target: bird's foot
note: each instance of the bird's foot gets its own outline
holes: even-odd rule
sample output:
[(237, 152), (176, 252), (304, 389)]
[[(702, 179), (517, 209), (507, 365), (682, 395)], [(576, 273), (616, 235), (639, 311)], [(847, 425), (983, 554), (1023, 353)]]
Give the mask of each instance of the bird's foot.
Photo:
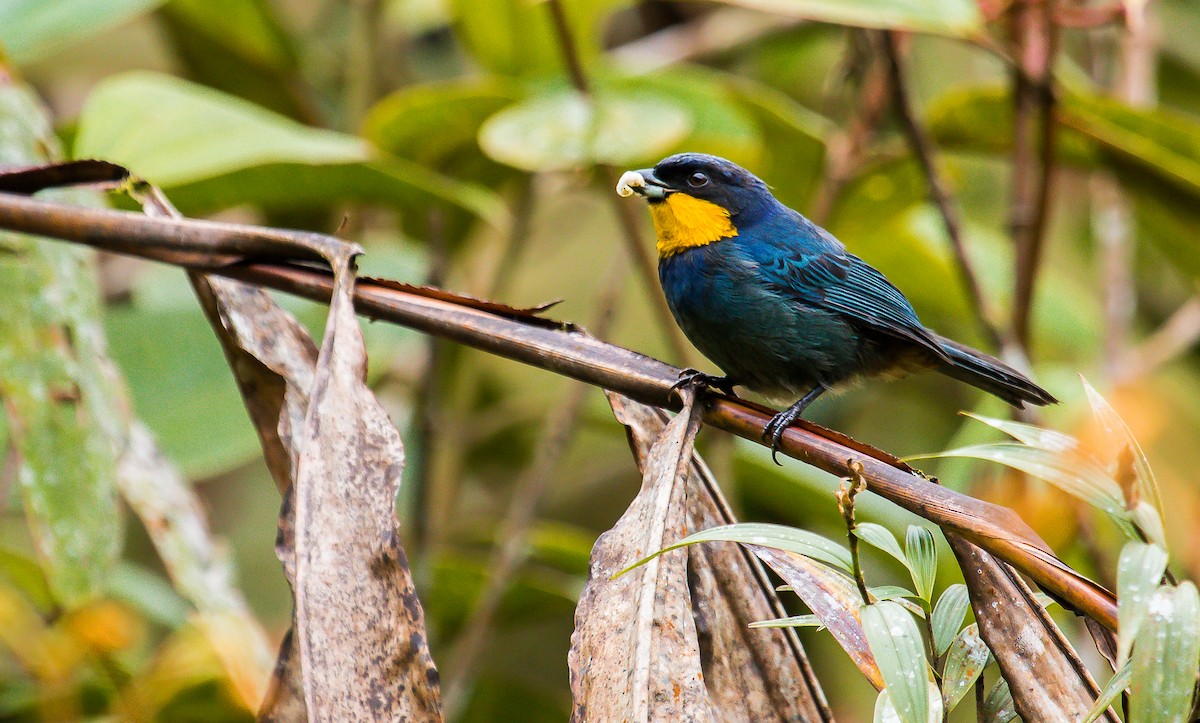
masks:
[(781, 445), (782, 437), (787, 428), (798, 418), (802, 410), (798, 410), (793, 406), (784, 411), (774, 415), (765, 427), (762, 437), (763, 441), (770, 443), (772, 460), (778, 465), (783, 466), (777, 457)]
[(716, 390), (735, 397), (734, 388), (736, 384), (728, 377), (719, 377), (707, 374), (695, 369), (690, 368), (682, 371), (677, 380), (670, 388), (672, 392), (685, 387), (693, 387), (700, 388), (705, 387)]

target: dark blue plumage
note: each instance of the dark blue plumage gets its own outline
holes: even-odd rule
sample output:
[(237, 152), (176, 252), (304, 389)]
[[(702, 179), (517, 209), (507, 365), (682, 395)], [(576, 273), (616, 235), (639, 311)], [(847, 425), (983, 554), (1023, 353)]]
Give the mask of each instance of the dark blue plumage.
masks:
[[(1025, 402), (1041, 405), (1056, 402), (1050, 394), (997, 359), (944, 338), (925, 328), (905, 296), (873, 267), (847, 251), (837, 239), (773, 197), (762, 180), (726, 160), (699, 154), (683, 154), (667, 158), (651, 170), (635, 172), (627, 189), (648, 197), (659, 234), (659, 275), (670, 309), (690, 341), (728, 375), (728, 381), (770, 394), (804, 398), (774, 420), (767, 432), (775, 445), (786, 426), (823, 391), (864, 376), (893, 375), (931, 368), (987, 391), (1019, 407)], [(712, 233), (722, 219), (708, 219), (705, 214), (727, 215), (724, 232)]]

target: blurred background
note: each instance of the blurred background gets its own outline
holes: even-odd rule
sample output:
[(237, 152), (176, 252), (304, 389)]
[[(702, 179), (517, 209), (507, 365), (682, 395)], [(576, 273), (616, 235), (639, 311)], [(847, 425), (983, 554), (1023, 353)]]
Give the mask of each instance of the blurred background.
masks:
[[(331, 232), (363, 243), (362, 273), (448, 288), (521, 306), (562, 299), (548, 315), (582, 324), (608, 340), (681, 365), (713, 369), (662, 320), (657, 284), (643, 272), (653, 253), (652, 230), (642, 204), (613, 196), (614, 173), (687, 149), (724, 155), (763, 176), (782, 200), (820, 222), (907, 293), (925, 323), (946, 336), (997, 353), (975, 317), (940, 216), (905, 138), (869, 26), (898, 28), (910, 102), (940, 153), (938, 167), (961, 208), (965, 243), (994, 324), (1006, 332), (1015, 283), (1011, 233), (1013, 7), (995, 0), (910, 3), (641, 0), (564, 0), (560, 5), (574, 48), (565, 56), (551, 3), (520, 0), (0, 0), (1, 64), (45, 103), (66, 156), (108, 158), (161, 186), (184, 214)], [(1065, 402), (1044, 412), (1044, 424), (1074, 434), (1089, 416), (1078, 373), (1108, 396), (1144, 445), (1163, 489), (1176, 571), (1194, 578), (1200, 555), (1190, 524), (1200, 513), (1195, 454), (1200, 445), (1200, 298), (1197, 293), (1200, 186), (1200, 6), (1185, 0), (1069, 2), (1056, 2), (1057, 153), (1027, 349), (1035, 378)], [(366, 324), (371, 382), (403, 434), (409, 458), (399, 511), (454, 721), (564, 721), (571, 710), (565, 659), (591, 544), (616, 520), (638, 489), (639, 475), (600, 389), (577, 393), (564, 378), (384, 324)], [(265, 674), (250, 646), (226, 645), (169, 577), (139, 517), (122, 509), (124, 548), (111, 550), (101, 595), (60, 600), (37, 562), (13, 454), (0, 430), (0, 721), (114, 716), (168, 720), (250, 720)], [(240, 588), (272, 651), (290, 622), (290, 594), (273, 550), (279, 501), (224, 358), (180, 271), (108, 256), (96, 259), (108, 348), (128, 389), (127, 402), (193, 486)], [(807, 417), (898, 455), (934, 452), (994, 437), (959, 410), (1005, 416), (1003, 404), (942, 377), (867, 384), (815, 404)], [(979, 463), (949, 460), (922, 464), (946, 485), (1014, 507), (1071, 565), (1110, 584), (1121, 537), (1105, 519), (1052, 488)], [(793, 461), (776, 468), (762, 448), (704, 429), (699, 444), (744, 520), (782, 522), (840, 537), (845, 534), (832, 494), (838, 480)], [(869, 718), (873, 691), (825, 633), (801, 631), (835, 712), (851, 721)], [(914, 518), (871, 495), (861, 497), (860, 517), (902, 531)], [(868, 562), (874, 584), (901, 579), (899, 567), (877, 555)], [(322, 308), (281, 298), (318, 335)], [(498, 567), (497, 541), (523, 541)], [(946, 553), (939, 588), (957, 580)], [(1068, 615), (1059, 621), (1077, 641), (1083, 627)], [(499, 603), (479, 612), (489, 584)]]

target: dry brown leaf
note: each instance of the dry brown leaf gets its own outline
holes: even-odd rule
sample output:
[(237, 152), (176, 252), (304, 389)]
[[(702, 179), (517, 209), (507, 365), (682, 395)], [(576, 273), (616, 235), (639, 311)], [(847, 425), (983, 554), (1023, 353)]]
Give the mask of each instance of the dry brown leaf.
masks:
[[(1030, 589), (1012, 567), (957, 535), (947, 534), (947, 539), (962, 569), (981, 636), (991, 650), (1009, 687), (1018, 713), (1026, 721), (1081, 720), (1091, 708), (1099, 692), (1096, 684), (1068, 641), (1033, 595)], [(1115, 715), (1109, 710), (1105, 719), (1117, 723)]]
[[(830, 721), (834, 719), (794, 629), (783, 628), (749, 629), (749, 623), (787, 615), (762, 564), (742, 545), (708, 543), (688, 547), (689, 577), (693, 613), (700, 643), (702, 669), (708, 693), (722, 721)], [(698, 455), (693, 455), (688, 481), (688, 529), (694, 531), (737, 522), (712, 475)], [(665, 412), (611, 392), (607, 395), (618, 421), (626, 426), (639, 468), (644, 468), (650, 447), (668, 421)]]
[(821, 621), (872, 685), (880, 691), (884, 686), (882, 675), (869, 648), (859, 613), (862, 602), (858, 589), (847, 577), (818, 562), (799, 554), (753, 545), (747, 546), (783, 579)]
[(603, 723), (611, 721), (712, 721), (717, 720), (703, 680), (697, 636), (688, 594), (687, 549), (669, 552), (613, 580), (613, 576), (627, 565), (686, 536), (686, 478), (700, 415), (691, 391), (685, 391), (685, 408), (668, 424), (648, 454), (641, 489), (617, 524), (598, 539), (591, 554), (588, 579), (576, 610), (576, 625), (568, 658), (573, 699), (572, 721)]

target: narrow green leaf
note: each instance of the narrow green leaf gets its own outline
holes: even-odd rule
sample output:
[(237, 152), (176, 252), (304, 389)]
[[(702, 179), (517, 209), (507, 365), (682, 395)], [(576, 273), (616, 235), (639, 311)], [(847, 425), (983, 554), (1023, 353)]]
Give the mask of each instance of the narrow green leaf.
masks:
[(1125, 545), (1120, 554), (1117, 571), (1119, 641), (1118, 646), (1118, 661), (1125, 662), (1149, 610), (1150, 605), (1161, 582), (1168, 560), (1168, 554), (1157, 545), (1132, 542)]
[(1045, 481), (1105, 512), (1129, 539), (1141, 539), (1131, 522), (1131, 514), (1126, 510), (1119, 486), (1106, 472), (1093, 462), (1082, 458), (1072, 458), (1025, 445), (1005, 443), (995, 443), (962, 448), (926, 456), (935, 458), (948, 457), (964, 457), (992, 461), (1018, 470)]
[(947, 652), (942, 680), (942, 692), (947, 709), (952, 711), (972, 687), (987, 665), (990, 655), (990, 651), (980, 637), (977, 624), (972, 624), (963, 629), (951, 643)]
[(964, 416), (972, 418), (1007, 434), (1023, 444), (1050, 452), (1059, 453), (1068, 453), (1078, 450), (1080, 446), (1078, 440), (1071, 436), (1060, 432), (1035, 425), (970, 413), (964, 413)]
[(905, 554), (915, 587), (922, 600), (930, 601), (936, 576), (937, 562), (937, 551), (933, 535), (928, 529), (915, 525), (910, 525), (907, 532), (905, 546)]
[(982, 712), (980, 716), (980, 723), (1007, 723), (1017, 718), (1014, 702), (1007, 681), (1000, 678), (986, 696)]
[(1173, 723), (1186, 720), (1191, 710), (1197, 670), (1200, 665), (1200, 596), (1195, 585), (1188, 580), (1175, 588), (1165, 586), (1158, 589), (1151, 600), (1147, 617), (1140, 629), (1132, 653), (1132, 678), (1130, 686), (1130, 719), (1139, 723)]
[(1081, 723), (1092, 723), (1101, 717), (1114, 701), (1129, 685), (1132, 678), (1132, 665), (1130, 661), (1126, 661), (1113, 675), (1098, 695), (1096, 703)]
[(881, 602), (864, 607), (861, 612), (862, 623), (871, 650), (882, 674), (891, 702), (901, 723), (925, 723), (929, 720), (928, 669), (922, 637), (914, 619), (902, 608), (893, 602)]
[(813, 614), (808, 614), (776, 619), (752, 622), (748, 627), (755, 628), (778, 628), (801, 627), (815, 627), (819, 629), (824, 629), (824, 624), (820, 618)]
[(800, 18), (830, 23), (870, 28), (884, 28), (926, 32), (956, 36), (970, 36), (982, 31), (983, 20), (976, 4), (967, 0), (930, 0), (916, 3), (903, 0), (721, 0), (725, 3)]
[(0, 45), (18, 65), (36, 60), (148, 11), (161, 4), (165, 0), (106, 0), (99, 2), (92, 0), (4, 0), (0, 5)]
[(510, 106), (489, 118), (480, 129), (479, 142), (485, 153), (499, 162), (527, 171), (562, 170), (599, 163), (619, 165), (654, 162), (688, 133), (692, 125), (690, 117), (682, 107), (649, 93), (604, 91), (586, 97), (573, 90), (560, 90), (537, 96)]
[(760, 523), (739, 523), (699, 531), (627, 567), (618, 574), (623, 574), (666, 552), (688, 545), (706, 542), (727, 541), (756, 545), (796, 553), (837, 567), (847, 572), (852, 571), (852, 561), (847, 550), (819, 535), (803, 530), (780, 525)]
[(962, 584), (954, 584), (947, 588), (942, 594), (933, 610), (931, 619), (935, 652), (939, 656), (945, 653), (958, 634), (970, 603), (967, 588)]
[[(895, 708), (887, 689), (883, 689), (878, 695), (874, 712), (874, 723), (901, 723), (902, 720)], [(929, 711), (928, 716), (928, 723), (942, 723), (944, 702), (935, 684), (931, 681), (927, 683)]]
[(896, 538), (890, 530), (879, 524), (863, 522), (855, 524), (854, 534), (863, 541), (885, 552), (903, 564), (908, 567), (908, 561)]
[(879, 586), (869, 587), (868, 590), (874, 598), (878, 601), (890, 600), (902, 598), (916, 598), (918, 595), (904, 587), (895, 585), (883, 585)]

